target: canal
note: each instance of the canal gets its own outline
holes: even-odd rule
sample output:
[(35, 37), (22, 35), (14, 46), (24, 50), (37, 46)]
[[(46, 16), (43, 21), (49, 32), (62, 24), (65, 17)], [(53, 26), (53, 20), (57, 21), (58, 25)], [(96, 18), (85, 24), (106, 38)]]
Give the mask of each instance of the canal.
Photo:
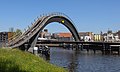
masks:
[(53, 64), (67, 69), (70, 71), (68, 72), (120, 72), (120, 56), (118, 55), (102, 55), (102, 53), (101, 52), (97, 52), (95, 55), (91, 50), (88, 54), (86, 51), (81, 52), (77, 51), (69, 50), (61, 48), (57, 48), (53, 47), (55, 48), (50, 48), (50, 59), (48, 61)]

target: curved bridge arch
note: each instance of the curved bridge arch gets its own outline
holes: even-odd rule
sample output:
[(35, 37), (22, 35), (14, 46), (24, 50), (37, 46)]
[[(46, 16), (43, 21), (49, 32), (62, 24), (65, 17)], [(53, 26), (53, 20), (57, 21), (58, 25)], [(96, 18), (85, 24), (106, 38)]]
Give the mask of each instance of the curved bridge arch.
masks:
[(76, 28), (75, 27), (71, 21), (66, 18), (62, 16), (51, 16), (53, 17), (49, 17), (45, 23), (43, 24), (41, 29), (40, 30), (40, 31), (44, 29), (43, 28), (47, 26), (49, 24), (53, 22), (60, 22), (58, 23), (62, 24), (69, 29), (69, 30), (72, 34), (75, 40), (75, 41), (79, 41), (80, 40), (79, 35)]
[(38, 38), (40, 33), (43, 29), (43, 28), (52, 22), (58, 22), (62, 24), (69, 29), (69, 30), (72, 34), (75, 40), (76, 41), (80, 41), (80, 38), (78, 33), (77, 30), (73, 24), (73, 22), (66, 16), (62, 14), (58, 13), (56, 13), (58, 14), (54, 13), (46, 16), (44, 16), (40, 18), (33, 24), (31, 28), (27, 30), (24, 34), (19, 37), (21, 38), (16, 39), (15, 42), (11, 42), (9, 46), (14, 47), (16, 47), (25, 48), (25, 44), (29, 44), (27, 45), (27, 49), (32, 48), (34, 47), (37, 41), (37, 37)]

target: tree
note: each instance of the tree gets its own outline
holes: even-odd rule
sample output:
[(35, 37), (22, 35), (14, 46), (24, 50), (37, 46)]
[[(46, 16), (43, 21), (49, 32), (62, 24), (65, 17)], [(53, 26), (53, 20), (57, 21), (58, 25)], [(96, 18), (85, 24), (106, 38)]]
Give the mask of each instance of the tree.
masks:
[(19, 29), (16, 29), (15, 34), (16, 35), (21, 35), (22, 33), (23, 32)]

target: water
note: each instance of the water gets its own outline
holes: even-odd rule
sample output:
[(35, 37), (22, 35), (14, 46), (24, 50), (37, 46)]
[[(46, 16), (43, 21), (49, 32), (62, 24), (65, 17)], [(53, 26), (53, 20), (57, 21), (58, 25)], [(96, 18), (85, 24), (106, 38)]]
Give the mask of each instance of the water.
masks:
[(120, 72), (120, 56), (118, 55), (103, 55), (100, 53), (95, 54), (92, 52), (86, 53), (88, 52), (83, 51), (85, 52), (77, 52), (72, 50), (68, 50), (60, 48), (51, 48), (50, 51), (50, 58), (49, 62), (53, 64), (61, 67), (66, 68), (70, 71), (68, 72)]

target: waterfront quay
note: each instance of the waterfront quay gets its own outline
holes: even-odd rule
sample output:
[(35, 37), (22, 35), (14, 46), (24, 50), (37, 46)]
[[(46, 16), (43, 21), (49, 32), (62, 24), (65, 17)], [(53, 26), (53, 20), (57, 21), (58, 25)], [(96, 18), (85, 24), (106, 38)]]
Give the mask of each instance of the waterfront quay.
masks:
[(101, 51), (103, 55), (104, 54), (111, 54), (115, 53), (120, 54), (120, 42), (81, 42), (83, 41), (79, 42), (69, 41), (68, 42), (62, 41), (44, 41), (42, 42), (38, 41), (36, 45), (39, 49), (40, 44), (41, 45), (44, 44), (45, 45), (52, 46), (53, 44), (53, 47), (56, 46), (71, 49), (69, 48), (76, 50), (80, 50), (81, 51), (86, 50), (88, 53), (91, 49), (95, 54), (96, 52), (97, 51)]

